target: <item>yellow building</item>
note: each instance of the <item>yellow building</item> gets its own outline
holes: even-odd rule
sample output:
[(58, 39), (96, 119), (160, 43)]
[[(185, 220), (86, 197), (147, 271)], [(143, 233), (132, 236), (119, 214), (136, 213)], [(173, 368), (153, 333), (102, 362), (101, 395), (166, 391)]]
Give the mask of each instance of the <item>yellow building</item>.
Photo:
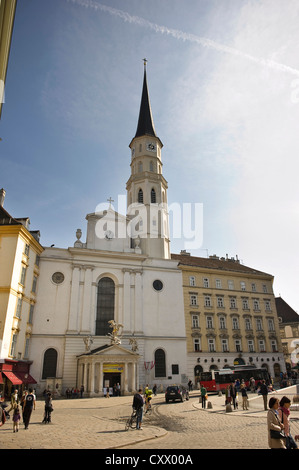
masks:
[(6, 78), (9, 55), (12, 35), (17, 0), (0, 0), (0, 116), (1, 118), (2, 106), (4, 99), (4, 87)]
[(0, 194), (0, 387), (9, 395), (12, 385), (22, 386), (34, 382), (29, 373), (30, 364), (29, 359), (29, 343), (31, 334), (37, 290), (37, 281), (39, 274), (39, 257), (43, 249), (39, 242), (39, 232), (29, 230), (30, 222), (28, 218), (18, 219), (11, 216), (3, 207), (5, 192), (2, 188)]
[(291, 372), (291, 369), (299, 364), (299, 317), (298, 313), (293, 310), (280, 296), (275, 299), (278, 317), (279, 321), (280, 333), (286, 365), (288, 372)]
[(235, 365), (254, 365), (259, 368), (264, 366), (273, 378), (285, 371), (285, 364), (279, 332), (279, 326), (273, 290), (273, 276), (245, 266), (238, 259), (220, 258), (214, 255), (207, 258), (194, 257), (185, 252), (178, 255), (173, 254), (171, 258), (177, 260), (182, 271), (183, 281), (184, 305), (187, 342), (187, 352), (188, 376), (194, 383), (198, 382), (200, 373)]

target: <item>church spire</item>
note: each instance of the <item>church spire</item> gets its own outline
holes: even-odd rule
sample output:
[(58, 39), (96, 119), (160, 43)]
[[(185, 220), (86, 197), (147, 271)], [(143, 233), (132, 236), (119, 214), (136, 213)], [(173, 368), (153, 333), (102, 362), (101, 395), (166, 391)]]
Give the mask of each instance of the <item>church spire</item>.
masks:
[(153, 121), (152, 114), (149, 97), (147, 82), (146, 70), (146, 66), (147, 60), (143, 58), (144, 62), (144, 75), (142, 95), (140, 109), (137, 130), (134, 138), (139, 137), (146, 135), (157, 137), (156, 134)]

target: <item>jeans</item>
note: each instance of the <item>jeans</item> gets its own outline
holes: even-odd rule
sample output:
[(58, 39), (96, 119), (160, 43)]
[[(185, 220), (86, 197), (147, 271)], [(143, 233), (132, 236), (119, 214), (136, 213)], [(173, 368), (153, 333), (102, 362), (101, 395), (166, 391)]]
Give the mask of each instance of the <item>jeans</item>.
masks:
[(136, 414), (137, 414), (136, 427), (137, 429), (141, 427), (143, 416), (143, 407), (139, 407), (141, 408), (137, 409)]

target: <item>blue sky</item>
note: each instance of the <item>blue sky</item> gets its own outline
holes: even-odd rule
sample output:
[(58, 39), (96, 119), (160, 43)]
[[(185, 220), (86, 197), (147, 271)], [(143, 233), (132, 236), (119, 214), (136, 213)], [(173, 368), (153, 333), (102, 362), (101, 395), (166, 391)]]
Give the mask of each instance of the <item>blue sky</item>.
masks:
[[(203, 242), (200, 249), (190, 251), (194, 256), (220, 255), (238, 256), (244, 264), (275, 275), (274, 289), (298, 312), (299, 262), (298, 250), (299, 228), (298, 142), (299, 98), (298, 30), (299, 8), (297, 0), (186, 0), (93, 0), (18, 0), (0, 130), (0, 186), (6, 190), (5, 209), (16, 217), (30, 216), (32, 230), (40, 229), (42, 245), (73, 246), (77, 227), (82, 229), (84, 239), (86, 227), (85, 216), (110, 197), (117, 201), (118, 195), (126, 195), (126, 182), (130, 175), (130, 150), (128, 146), (136, 131), (143, 78), (143, 57), (148, 58), (147, 77), (156, 132), (163, 143), (163, 173), (169, 184), (168, 203), (203, 203)], [(170, 250), (176, 253), (185, 248), (183, 240), (173, 239)]]

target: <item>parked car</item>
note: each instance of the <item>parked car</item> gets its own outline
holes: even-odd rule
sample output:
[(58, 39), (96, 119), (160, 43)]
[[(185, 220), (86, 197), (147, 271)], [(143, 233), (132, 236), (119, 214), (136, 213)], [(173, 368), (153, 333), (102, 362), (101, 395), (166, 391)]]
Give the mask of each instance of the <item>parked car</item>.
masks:
[(165, 399), (167, 404), (171, 399), (173, 401), (178, 400), (182, 402), (186, 399), (187, 400), (189, 400), (189, 391), (185, 388), (186, 387), (173, 385), (174, 386), (168, 386), (165, 393)]

